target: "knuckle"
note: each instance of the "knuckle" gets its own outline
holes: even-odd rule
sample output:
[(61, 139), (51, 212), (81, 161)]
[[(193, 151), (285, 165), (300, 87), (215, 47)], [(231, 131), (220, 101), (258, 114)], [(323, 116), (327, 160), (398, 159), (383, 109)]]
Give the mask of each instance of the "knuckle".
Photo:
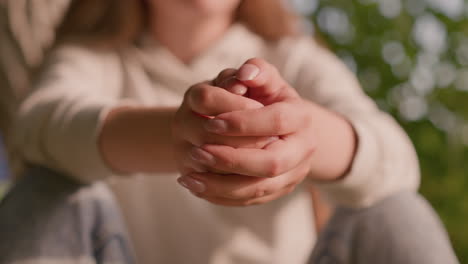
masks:
[(235, 200), (242, 200), (248, 198), (246, 192), (241, 189), (234, 189), (227, 191), (223, 191), (222, 195), (226, 197), (227, 198)]
[(285, 131), (287, 127), (288, 117), (286, 113), (288, 113), (282, 108), (280, 108), (273, 116), (272, 124), (275, 131), (273, 132), (280, 134)]
[(267, 171), (265, 176), (269, 178), (273, 178), (280, 175), (282, 173), (283, 167), (283, 160), (277, 157), (273, 157), (269, 162)]
[(241, 116), (236, 114), (233, 114), (228, 117), (229, 122), (229, 126), (230, 130), (239, 134), (245, 134), (247, 131), (247, 126), (246, 122), (242, 122), (242, 118)]
[(233, 190), (225, 192), (222, 195), (227, 198), (232, 199), (241, 199), (241, 195), (238, 190)]
[(255, 199), (260, 198), (265, 196), (268, 193), (266, 188), (263, 186), (258, 186), (254, 189), (252, 197), (250, 198)]
[(225, 167), (227, 171), (235, 170), (238, 166), (239, 165), (238, 161), (235, 157), (230, 155), (231, 156), (220, 156), (219, 159), (222, 166)]
[(313, 158), (312, 157), (316, 151), (317, 147), (317, 144), (314, 138), (307, 140), (307, 144), (304, 144), (303, 148), (304, 158), (307, 159)]
[(316, 144), (317, 143), (313, 143), (309, 145), (307, 149), (306, 154), (308, 158), (312, 156), (315, 152), (317, 147)]
[(197, 105), (206, 105), (210, 103), (212, 99), (212, 94), (206, 85), (200, 85), (194, 87), (191, 94), (190, 93), (190, 98), (191, 102)]
[(272, 192), (265, 186), (260, 185), (250, 189), (251, 190), (241, 189), (233, 190), (227, 193), (227, 197), (231, 199), (237, 200), (239, 201), (256, 200), (268, 195)]

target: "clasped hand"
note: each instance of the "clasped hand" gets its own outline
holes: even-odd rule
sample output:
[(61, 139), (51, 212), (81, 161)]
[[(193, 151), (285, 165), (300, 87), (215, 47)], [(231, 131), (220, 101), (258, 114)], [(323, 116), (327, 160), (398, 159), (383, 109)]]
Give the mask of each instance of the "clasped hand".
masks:
[(300, 97), (297, 93), (281, 76), (275, 67), (260, 59), (251, 59), (238, 69), (223, 70), (215, 80), (194, 85), (186, 92), (183, 102), (174, 119), (173, 130), (178, 167), (182, 175), (177, 181), (195, 195), (212, 203), (227, 206), (246, 206), (265, 203), (279, 198), (291, 192), (308, 175), (311, 159), (316, 145), (310, 108), (314, 105)]

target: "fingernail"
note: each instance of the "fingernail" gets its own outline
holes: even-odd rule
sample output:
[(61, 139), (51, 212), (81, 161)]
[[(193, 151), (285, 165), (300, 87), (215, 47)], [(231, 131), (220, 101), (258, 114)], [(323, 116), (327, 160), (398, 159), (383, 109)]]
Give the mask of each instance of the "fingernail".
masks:
[(227, 131), (227, 122), (223, 120), (217, 119), (210, 119), (212, 120), (207, 120), (205, 124), (205, 130), (209, 131), (207, 132), (218, 133), (223, 133)]
[(200, 173), (202, 173), (207, 172), (205, 168), (202, 168), (204, 167), (198, 164), (193, 164), (192, 169), (197, 172)]
[(267, 144), (273, 143), (274, 142), (280, 139), (279, 138), (278, 136), (271, 136), (273, 137), (269, 137), (267, 140)]
[(209, 153), (205, 151), (200, 148), (196, 147), (192, 148), (192, 149), (190, 154), (192, 159), (203, 164), (210, 165), (214, 165), (216, 162), (213, 156)]
[(233, 76), (232, 76), (228, 78), (219, 83), (219, 87), (221, 88), (225, 88), (229, 86), (233, 83), (237, 81), (235, 77)]
[(179, 184), (193, 192), (197, 193), (201, 193), (205, 191), (206, 189), (206, 188), (205, 184), (188, 176), (184, 176), (179, 178), (176, 180), (180, 183)]
[(235, 84), (231, 89), (231, 92), (238, 95), (245, 95), (248, 89), (243, 85), (239, 84)]
[(244, 64), (239, 70), (236, 76), (238, 80), (245, 81), (249, 81), (254, 79), (259, 75), (260, 71), (260, 69), (256, 66), (252, 64)]

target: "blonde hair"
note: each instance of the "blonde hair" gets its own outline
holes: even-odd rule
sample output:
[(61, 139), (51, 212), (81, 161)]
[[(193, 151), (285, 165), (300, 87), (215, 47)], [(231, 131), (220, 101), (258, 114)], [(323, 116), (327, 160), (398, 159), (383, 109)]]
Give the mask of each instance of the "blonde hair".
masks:
[[(71, 5), (58, 32), (58, 36), (59, 40), (75, 40), (117, 46), (131, 42), (147, 27), (148, 15), (145, 0), (73, 0)], [(237, 21), (244, 24), (253, 32), (265, 39), (274, 41), (297, 33), (297, 17), (290, 12), (284, 5), (281, 0), (243, 0), (240, 5), (237, 12)]]

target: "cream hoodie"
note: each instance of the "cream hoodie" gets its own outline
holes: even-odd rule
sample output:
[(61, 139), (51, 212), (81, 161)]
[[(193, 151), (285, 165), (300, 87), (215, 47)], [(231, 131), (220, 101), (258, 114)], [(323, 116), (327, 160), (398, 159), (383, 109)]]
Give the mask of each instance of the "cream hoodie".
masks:
[(106, 180), (114, 192), (125, 216), (140, 263), (211, 263), (215, 264), (234, 263), (305, 263), (315, 241), (310, 199), (302, 186), (291, 195), (265, 205), (243, 208), (226, 208), (210, 204), (190, 194), (176, 183), (177, 174), (133, 175), (115, 175), (105, 164), (97, 148), (96, 141), (104, 116), (111, 108), (125, 104), (152, 106), (179, 106), (186, 88), (198, 82), (214, 78), (222, 69), (238, 67), (250, 57), (261, 57), (276, 65), (283, 76), (304, 97), (344, 116), (352, 123), (358, 135), (359, 145), (350, 173), (342, 181), (318, 185), (331, 201), (339, 205), (357, 207), (369, 206), (390, 194), (403, 190), (416, 190), (419, 184), (419, 170), (416, 155), (406, 135), (391, 117), (381, 112), (363, 92), (353, 74), (335, 57), (309, 38), (285, 39), (277, 43), (267, 43), (240, 25), (234, 25), (223, 39), (188, 65), (181, 63), (163, 47), (155, 43), (145, 43), (117, 51), (100, 51), (73, 45), (65, 45), (56, 49), (43, 67), (43, 74), (21, 106), (15, 130), (15, 143), (27, 161), (55, 169), (84, 182)]

